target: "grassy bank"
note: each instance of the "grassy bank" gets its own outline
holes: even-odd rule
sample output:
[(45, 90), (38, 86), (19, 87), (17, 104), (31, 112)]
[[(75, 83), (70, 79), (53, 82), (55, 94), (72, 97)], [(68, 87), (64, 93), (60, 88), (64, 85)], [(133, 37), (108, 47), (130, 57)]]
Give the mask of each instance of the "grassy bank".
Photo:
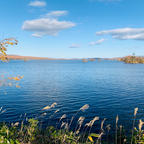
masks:
[[(27, 119), (26, 117), (21, 121), (15, 123), (9, 124), (1, 123), (0, 128), (0, 144), (143, 144), (144, 142), (144, 132), (142, 129), (144, 122), (143, 123), (140, 119), (138, 126), (135, 126), (136, 116), (139, 108), (135, 108), (134, 112), (132, 130), (131, 128), (130, 134), (126, 134), (123, 126), (118, 124), (119, 120), (119, 119), (118, 115), (115, 120), (115, 125), (111, 126), (110, 124), (106, 125), (105, 124), (106, 119), (101, 120), (101, 124), (99, 127), (99, 132), (95, 133), (91, 133), (91, 130), (94, 125), (98, 120), (99, 122), (99, 117), (95, 117), (90, 121), (88, 123), (84, 123), (85, 117), (80, 116), (79, 119), (76, 119), (76, 114), (77, 116), (80, 111), (83, 112), (90, 107), (88, 106), (90, 105), (85, 105), (79, 109), (72, 117), (70, 121), (66, 120), (66, 114), (63, 114), (59, 119), (55, 126), (55, 128), (51, 126), (44, 129), (41, 128), (41, 123), (36, 119), (30, 118), (32, 119)], [(50, 106), (46, 106), (41, 110), (44, 111), (43, 115), (46, 115), (47, 111), (55, 107), (56, 103), (54, 103)], [(78, 122), (77, 123), (74, 127), (72, 132), (71, 130), (72, 124), (74, 120)], [(0, 111), (0, 115), (4, 113), (6, 111), (1, 108)], [(115, 128), (115, 133), (111, 134), (111, 128)], [(54, 113), (54, 114), (59, 111), (57, 109)]]

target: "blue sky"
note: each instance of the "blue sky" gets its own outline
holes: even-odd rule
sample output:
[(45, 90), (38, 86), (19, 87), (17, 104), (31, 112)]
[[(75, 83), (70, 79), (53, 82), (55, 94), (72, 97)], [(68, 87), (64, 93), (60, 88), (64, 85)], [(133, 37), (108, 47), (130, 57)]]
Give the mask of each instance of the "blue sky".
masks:
[(116, 57), (128, 55), (134, 53), (137, 55), (143, 55), (144, 53), (144, 9), (143, 11), (144, 1), (142, 0), (0, 0), (0, 38), (2, 39), (10, 37), (15, 37), (19, 41), (19, 45), (16, 47), (7, 49), (9, 54), (14, 54), (28, 56), (37, 56), (59, 58), (76, 58), (99, 57)]

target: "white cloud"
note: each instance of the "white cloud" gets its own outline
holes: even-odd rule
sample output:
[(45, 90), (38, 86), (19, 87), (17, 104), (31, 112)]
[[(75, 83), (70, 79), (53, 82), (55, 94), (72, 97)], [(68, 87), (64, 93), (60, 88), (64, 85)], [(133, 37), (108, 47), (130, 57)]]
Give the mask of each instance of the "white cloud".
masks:
[[(30, 20), (25, 21), (23, 24), (22, 29), (28, 31), (33, 32), (32, 36), (39, 37), (45, 36), (47, 35), (56, 36), (60, 31), (76, 26), (76, 24), (72, 22), (68, 21), (59, 21), (58, 19), (51, 17), (44, 17), (42, 18)], [(58, 16), (61, 16), (67, 12), (65, 11), (52, 11), (54, 12), (50, 12), (49, 15), (54, 16), (56, 16), (57, 13), (57, 17)], [(59, 12), (59, 15), (58, 14)]]
[(48, 13), (44, 16), (47, 17), (57, 17), (64, 16), (68, 14), (68, 11), (52, 11)]
[(104, 39), (99, 39), (101, 40), (94, 41), (89, 43), (90, 46), (98, 45), (104, 42), (106, 40)]
[(37, 0), (35, 1), (31, 1), (29, 4), (29, 6), (36, 7), (45, 7), (47, 5), (45, 1), (41, 1)]
[(113, 38), (123, 40), (130, 40), (128, 39), (135, 40), (144, 40), (144, 28), (122, 28), (120, 29), (116, 29), (108, 30), (97, 32), (95, 33), (98, 35), (111, 35), (112, 37)]
[(32, 36), (34, 37), (41, 38), (42, 36), (42, 35), (37, 33), (33, 33)]
[(70, 48), (79, 48), (81, 46), (78, 44), (72, 44), (72, 45), (68, 47)]

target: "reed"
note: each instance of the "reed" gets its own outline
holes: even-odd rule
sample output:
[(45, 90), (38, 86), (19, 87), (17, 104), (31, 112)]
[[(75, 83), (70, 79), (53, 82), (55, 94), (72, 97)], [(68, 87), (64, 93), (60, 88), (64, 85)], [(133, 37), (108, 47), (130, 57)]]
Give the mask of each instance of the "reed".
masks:
[(69, 127), (69, 129), (73, 121), (77, 114), (81, 111), (83, 112), (89, 108), (89, 106), (90, 105), (86, 104), (80, 108), (72, 117), (70, 122)]
[[(75, 129), (75, 133), (77, 135), (79, 134), (81, 127), (85, 119), (85, 117), (82, 117), (82, 116), (78, 119), (78, 123)], [(77, 127), (79, 128), (77, 129)], [(79, 126), (79, 127), (78, 126)]]
[(109, 143), (109, 132), (111, 128), (111, 125), (109, 123), (106, 127), (107, 133), (107, 143)]
[(117, 144), (117, 135), (118, 123), (119, 118), (117, 114), (116, 119), (116, 125), (115, 138), (115, 144)]
[[(99, 120), (99, 116), (98, 118), (97, 116), (92, 119), (94, 120), (91, 120), (88, 124), (87, 122), (86, 126), (90, 127), (88, 134), (89, 137), (93, 124), (94, 126), (95, 121), (98, 121)], [(88, 142), (88, 137), (87, 140)]]
[(131, 143), (132, 144), (133, 142), (133, 136), (135, 123), (136, 117), (137, 111), (138, 113), (138, 108), (136, 108), (135, 107), (134, 112), (133, 125), (132, 130)]

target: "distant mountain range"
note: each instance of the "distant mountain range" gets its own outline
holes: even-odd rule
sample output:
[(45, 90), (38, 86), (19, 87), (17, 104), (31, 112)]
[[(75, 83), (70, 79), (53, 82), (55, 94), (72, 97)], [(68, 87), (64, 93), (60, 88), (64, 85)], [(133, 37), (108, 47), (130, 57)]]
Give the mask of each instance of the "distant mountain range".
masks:
[(41, 57), (27, 56), (11, 55), (8, 55), (8, 59), (17, 60), (67, 60), (63, 58), (53, 58)]
[(17, 60), (26, 60), (24, 61), (31, 60), (86, 60), (90, 61), (101, 60), (117, 60), (121, 58), (55, 58), (41, 57), (27, 56), (12, 55), (8, 55), (8, 59)]

